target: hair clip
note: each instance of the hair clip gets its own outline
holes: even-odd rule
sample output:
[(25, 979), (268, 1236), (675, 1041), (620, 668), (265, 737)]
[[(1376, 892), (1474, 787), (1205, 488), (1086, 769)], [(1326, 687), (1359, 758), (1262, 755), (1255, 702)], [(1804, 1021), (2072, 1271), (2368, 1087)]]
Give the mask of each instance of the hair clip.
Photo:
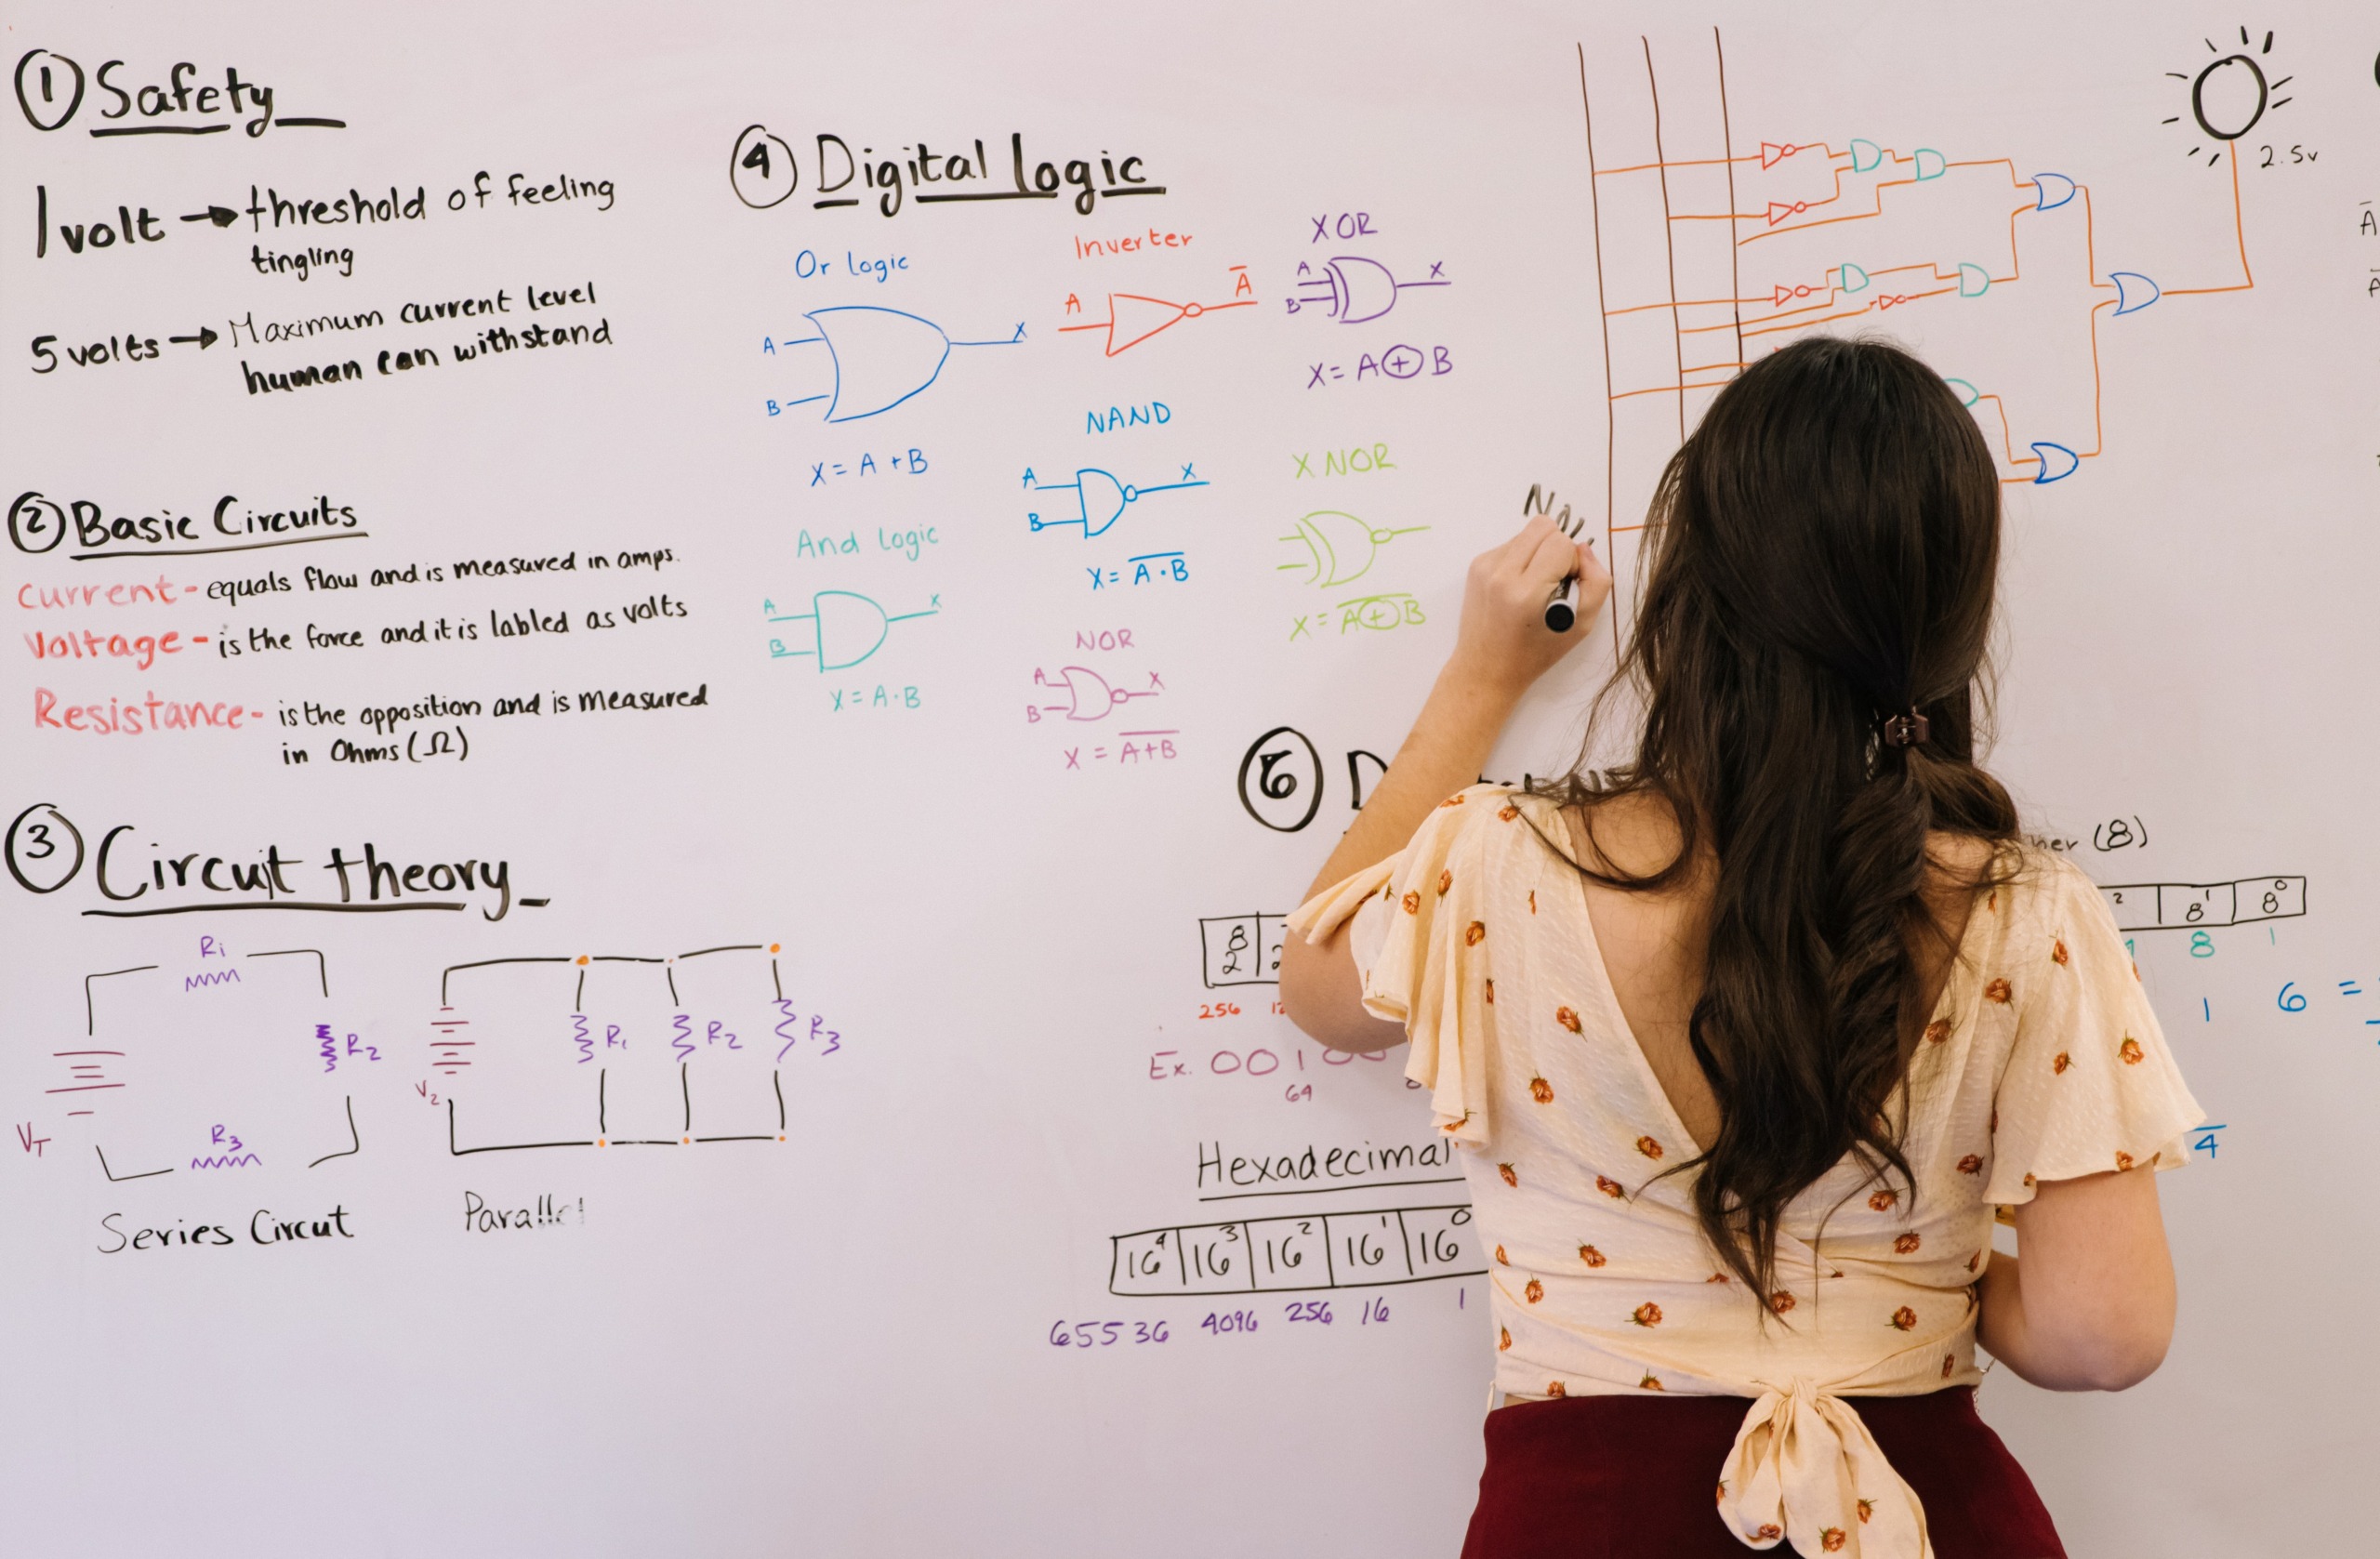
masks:
[(1887, 717), (1882, 721), (1881, 739), (1885, 746), (1906, 747), (1924, 743), (1930, 734), (1930, 720), (1912, 707), (1907, 714)]

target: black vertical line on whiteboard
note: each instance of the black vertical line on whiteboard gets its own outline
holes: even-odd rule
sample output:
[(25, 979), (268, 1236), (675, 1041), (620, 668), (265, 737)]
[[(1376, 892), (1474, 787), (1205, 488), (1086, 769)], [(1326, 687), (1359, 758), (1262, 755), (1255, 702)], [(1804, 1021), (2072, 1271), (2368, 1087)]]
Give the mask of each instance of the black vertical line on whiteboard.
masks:
[(94, 980), (135, 972), (152, 971), (161, 966), (153, 965), (137, 966), (116, 971), (87, 974), (85, 979), (86, 1008), (86, 1037), (95, 1035), (95, 1019), (91, 984)]
[(250, 958), (273, 957), (309, 955), (313, 956), (318, 959), (318, 978), (322, 994), (326, 998), (328, 995), (327, 984), (326, 959), (321, 950), (302, 948), (253, 953), (245, 956)]
[(691, 1132), (691, 1096), (689, 1072), (689, 1064), (681, 1061), (681, 1097), (683, 1111), (683, 1121), (681, 1130)]
[(1640, 35), (1647, 72), (1656, 148), (1656, 158), (1664, 214), (1664, 233), (1677, 387), (1676, 395), (1679, 438), (1682, 444), (1686, 436), (1682, 325), (1678, 304), (1674, 265), (1673, 222), (1666, 177), (1666, 161), (1657, 81), (1649, 47), (1649, 36)]
[[(1609, 341), (1608, 307), (1600, 240), (1599, 179), (1593, 146), (1591, 98), (1588, 90), (1582, 42), (1577, 46), (1590, 182), (1591, 220), (1597, 286), (1597, 311), (1606, 379), (1606, 563), (1616, 563), (1616, 537), (1613, 530), (1616, 459), (1616, 403), (1611, 398), (1616, 387), (1612, 382)], [(1616, 637), (1618, 630), (1618, 591), (1614, 589), (1607, 603)]]
[(778, 961), (775, 958), (772, 958), (770, 964), (775, 997), (779, 1002), (783, 1000), (781, 977)]
[(574, 997), (574, 1012), (583, 1013), (583, 992), (587, 971), (583, 965), (578, 971), (577, 983)]
[(346, 1096), (345, 1105), (347, 1120), (350, 1130), (351, 1148), (324, 1156), (309, 1164), (310, 1169), (337, 1157), (352, 1156), (360, 1152), (360, 1135), (354, 1123), (352, 1110), (352, 1094)]
[(772, 1075), (773, 1090), (775, 1094), (779, 1116), (779, 1129), (781, 1132), (785, 1130), (787, 1126), (786, 1107), (782, 1092), (781, 1077), (778, 1070), (773, 1069)]
[(672, 999), (673, 1006), (682, 1006), (674, 984), (674, 970), (665, 966), (665, 975)]
[(606, 1097), (607, 1067), (599, 1069), (599, 1136), (607, 1133), (607, 1101)]
[(1738, 217), (1733, 172), (1732, 140), (1725, 75), (1724, 48), (1719, 27), (1713, 26), (1713, 38), (1723, 124), (1723, 148), (1727, 174), (1730, 257), (1731, 265), (1730, 304), (1733, 319), (1738, 364), (1744, 363), (1740, 309), (1739, 251), (1737, 239)]

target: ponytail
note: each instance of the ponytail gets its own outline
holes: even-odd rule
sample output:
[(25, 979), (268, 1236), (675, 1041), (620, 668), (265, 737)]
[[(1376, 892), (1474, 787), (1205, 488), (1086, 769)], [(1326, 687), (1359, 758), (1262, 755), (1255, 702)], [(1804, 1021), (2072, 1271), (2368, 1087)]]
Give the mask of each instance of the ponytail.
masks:
[(1595, 802), (1617, 794), (1648, 792), (1666, 800), (1681, 829), (1678, 855), (1644, 877), (1581, 867), (1604, 885), (1640, 892), (1673, 886), (1706, 853), (1717, 862), (1704, 984), (1688, 1024), (1691, 1050), (1718, 1099), (1721, 1127), (1701, 1156), (1670, 1172), (1697, 1171), (1691, 1199), (1718, 1257), (1758, 1295), (1775, 1292), (1777, 1242), (1788, 1205), (1847, 1156), (1915, 1196), (1894, 1108), (1926, 1020), (1920, 949), (1950, 950), (1953, 935), (1932, 910), (1950, 867), (1928, 852), (1932, 833), (1961, 835), (1993, 845), (1986, 865), (1952, 881), (1975, 893), (2005, 878), (2017, 823), (2007, 791), (1974, 760), (1997, 562), (2000, 482), (1978, 429), (1944, 381), (1907, 354), (1883, 344), (1812, 337), (1761, 360), (1726, 388), (1667, 468), (1653, 504), (1649, 567), (1621, 679), (1643, 697), (1644, 727), (1632, 761), (1601, 776), (1580, 768), (1551, 789), (1583, 813), (1592, 841)]

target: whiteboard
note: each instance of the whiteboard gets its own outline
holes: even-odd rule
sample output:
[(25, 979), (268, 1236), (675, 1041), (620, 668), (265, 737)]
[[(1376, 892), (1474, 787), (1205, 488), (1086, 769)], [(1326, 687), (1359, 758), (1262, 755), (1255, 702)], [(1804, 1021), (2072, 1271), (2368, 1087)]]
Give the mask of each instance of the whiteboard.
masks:
[[(2360, 1330), (2372, 1288), (2375, 837), (2365, 805), (2380, 316), (2380, 27), (2356, 7), (85, 7), (10, 6), (0, 426), (9, 512), (0, 1174), (0, 1492), (16, 1553), (1447, 1553), (1469, 1514), (1489, 1350), (1468, 1209), (1393, 1056), (1326, 1056), (1276, 1012), (1280, 921), (1398, 740), (1452, 634), (1461, 571), (1542, 483), (1586, 518), (1629, 587), (1651, 475), (1735, 365), (1808, 329), (1883, 331), (1954, 379), (1999, 455), (2008, 510), (1997, 758), (2034, 831), (2105, 883), (2210, 1127), (2164, 1191), (2184, 1298), (2171, 1362), (2128, 1394), (2052, 1399), (1996, 1372), (1982, 1395), (2079, 1555), (2331, 1552), (2378, 1379)], [(1490, 773), (1560, 773), (1611, 654), (1611, 619), (1515, 722)]]

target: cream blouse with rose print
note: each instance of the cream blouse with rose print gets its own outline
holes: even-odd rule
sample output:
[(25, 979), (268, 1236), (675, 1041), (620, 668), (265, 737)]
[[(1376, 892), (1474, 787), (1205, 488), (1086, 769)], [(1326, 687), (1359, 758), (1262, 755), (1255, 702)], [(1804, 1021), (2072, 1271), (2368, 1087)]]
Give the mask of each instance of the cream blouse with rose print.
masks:
[(1482, 785), (1442, 802), (1403, 852), (1329, 889), (1297, 911), (1290, 927), (1312, 939), (1349, 921), (1368, 1011), (1408, 1026), (1410, 1078), (1429, 1091), (1437, 1128), (1460, 1145), (1489, 1272), (1500, 1389), (1530, 1397), (1662, 1391), (1753, 1397), (1726, 1466), (1713, 1470), (1721, 1515), (1748, 1546), (1911, 1559), (1930, 1553), (1920, 1500), (1888, 1464), (1847, 1397), (1913, 1394), (1975, 1382), (1976, 1281), (1989, 1260), (1995, 1205), (2030, 1201), (2036, 1180), (2186, 1162), (2186, 1132), (2205, 1118), (2176, 1070), (2109, 911), (2083, 873), (2047, 852), (2027, 852), (2019, 876), (1978, 904), (1910, 1072), (1902, 1143), (1915, 1189), (1880, 1180), (1848, 1157), (1789, 1206), (1778, 1244), (1778, 1291), (1754, 1297), (1716, 1261), (1691, 1210), (1688, 1174), (1660, 1175), (1697, 1152), (1627, 1026), (1603, 964), (1558, 807), (1550, 799)]

